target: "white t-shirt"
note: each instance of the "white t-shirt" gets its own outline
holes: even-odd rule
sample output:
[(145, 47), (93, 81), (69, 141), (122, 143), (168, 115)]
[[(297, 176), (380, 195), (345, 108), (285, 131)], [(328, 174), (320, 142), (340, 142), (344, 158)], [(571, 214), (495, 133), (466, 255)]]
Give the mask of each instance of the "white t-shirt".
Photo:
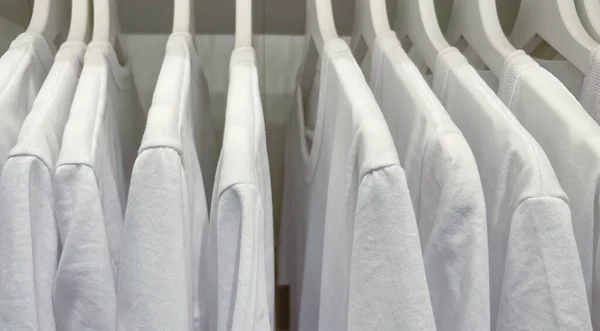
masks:
[(394, 31), (377, 36), (374, 43), (371, 56), (369, 84), (385, 118), (394, 140), (400, 161), (405, 171), (419, 230), (431, 300), (438, 330), (484, 330), (490, 327), (489, 299), (489, 276), (487, 226), (484, 195), (475, 159), (466, 141), (416, 67), (404, 51)]
[(418, 231), (404, 172), (400, 166), (392, 138), (377, 104), (363, 76), (346, 43), (339, 38), (328, 42), (323, 48), (320, 67), (309, 101), (309, 112), (315, 112), (317, 117), (311, 147), (307, 145), (304, 110), (302, 91), (298, 91), (296, 108), (292, 112), (287, 138), (283, 212), (280, 239), (282, 248), (280, 270), (282, 277), (280, 283), (291, 282), (292, 330), (436, 330), (427, 285)]
[(32, 106), (31, 111), (24, 122), (15, 146), (10, 152), (0, 177), (0, 296), (0, 330), (55, 330), (54, 316), (52, 302), (52, 294), (59, 256), (59, 240), (54, 214), (53, 176), (55, 164), (59, 154), (64, 128), (67, 121), (81, 70), (86, 45), (82, 43), (70, 42), (62, 45), (56, 56), (54, 63)]
[(12, 42), (10, 47), (0, 59), (0, 170), (2, 170), (9, 152), (15, 145), (22, 125), (31, 108), (35, 98), (44, 81), (53, 61), (53, 52), (43, 37), (37, 34), (29, 33), (23, 33)]
[[(575, 236), (577, 242), (592, 318), (600, 319), (600, 296), (600, 283), (594, 285), (594, 263), (598, 242), (600, 215), (597, 209), (600, 205), (596, 192), (600, 191), (600, 127), (586, 112), (575, 98), (559, 80), (522, 51), (514, 51), (507, 59), (503, 76), (500, 82), (498, 95), (520, 122), (544, 149), (569, 200)], [(498, 80), (489, 72), (481, 72), (486, 81)], [(600, 329), (600, 320), (596, 320), (594, 325)]]
[(548, 159), (541, 147), (521, 125), (456, 48), (450, 48), (440, 53), (435, 70), (433, 89), (457, 126), (463, 133), (473, 152), (478, 165), (486, 200), (488, 222), (491, 310), (491, 330), (535, 329), (540, 330), (589, 330), (591, 326), (582, 271), (578, 256), (567, 197), (563, 191)]
[(156, 87), (144, 137), (133, 170), (127, 208), (124, 222), (118, 285), (118, 330), (206, 330), (207, 318), (205, 310), (200, 314), (200, 302), (213, 302), (206, 297), (199, 297), (200, 270), (207, 267), (200, 264), (201, 249), (208, 233), (208, 213), (205, 186), (212, 187), (216, 162), (215, 138), (211, 121), (207, 87), (191, 35), (187, 34), (171, 34), (166, 47), (166, 53)]
[(558, 78), (579, 100), (582, 106), (595, 121), (600, 123), (600, 45), (591, 52), (587, 70), (584, 74), (566, 60), (557, 60), (535, 59), (540, 65)]
[(55, 174), (55, 213), (62, 249), (54, 290), (54, 307), (57, 330), (114, 330), (116, 326), (116, 284), (121, 238), (121, 231), (127, 198), (130, 174), (140, 143), (146, 116), (139, 106), (130, 67), (123, 67), (119, 64), (114, 48), (109, 43), (91, 42), (86, 51), (83, 68), (65, 131)]
[(215, 177), (209, 228), (209, 276), (209, 330), (274, 330), (274, 267), (273, 224), (270, 180), (266, 144), (265, 127), (259, 89), (258, 75), (254, 50), (249, 47), (234, 49), (230, 62), (229, 83), (223, 143)]

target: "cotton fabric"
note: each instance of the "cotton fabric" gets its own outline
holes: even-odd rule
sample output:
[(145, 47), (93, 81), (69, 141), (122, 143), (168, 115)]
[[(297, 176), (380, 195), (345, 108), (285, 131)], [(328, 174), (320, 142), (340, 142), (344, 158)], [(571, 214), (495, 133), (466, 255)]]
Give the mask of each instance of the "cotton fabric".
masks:
[(464, 137), (453, 122), (416, 67), (404, 51), (394, 31), (377, 36), (371, 51), (368, 81), (393, 137), (400, 161), (406, 173), (408, 187), (417, 220), (431, 300), (438, 330), (487, 330), (490, 324), (489, 299), (489, 274), (486, 213), (484, 195), (475, 159)]
[(583, 107), (587, 112), (596, 122), (600, 123), (600, 45), (591, 52), (588, 65), (587, 70), (583, 73), (566, 60), (556, 60), (536, 59), (542, 67), (546, 69), (557, 77), (578, 99)]
[(61, 150), (55, 173), (55, 213), (62, 250), (54, 287), (54, 307), (57, 330), (116, 330), (116, 286), (121, 240), (121, 232), (129, 185), (129, 179), (145, 123), (145, 115), (139, 105), (129, 65), (121, 66), (112, 45), (104, 42), (92, 42), (85, 53), (84, 65), (64, 134)]
[(491, 318), (492, 330), (536, 329), (543, 330), (590, 330), (591, 326), (582, 271), (578, 256), (567, 197), (562, 189), (546, 155), (540, 146), (487, 86), (456, 48), (450, 48), (440, 53), (434, 73), (433, 90), (469, 143), (478, 165), (487, 206), (490, 274)]
[(22, 33), (11, 43), (10, 48), (0, 57), (0, 119), (0, 165), (0, 172), (6, 161), (7, 156), (16, 143), (21, 128), (46, 77), (54, 59), (54, 52), (42, 36), (34, 33)]
[(53, 206), (53, 179), (54, 167), (58, 158), (63, 133), (81, 70), (86, 45), (78, 42), (69, 42), (63, 44), (56, 55), (55, 61), (32, 106), (31, 111), (24, 122), (15, 146), (10, 152), (0, 177), (0, 232), (2, 236), (0, 243), (0, 330), (55, 330), (55, 326), (52, 301), (52, 292), (59, 256), (59, 241)]
[(271, 191), (264, 122), (258, 82), (258, 75), (254, 49), (248, 48), (235, 48), (230, 60), (229, 85), (223, 143), (215, 177), (209, 228), (209, 287), (208, 291), (211, 302), (209, 309), (210, 330), (274, 330), (274, 251)]
[(215, 138), (211, 123), (207, 86), (199, 62), (191, 34), (172, 34), (167, 44), (165, 57), (154, 95), (143, 140), (133, 170), (124, 224), (118, 288), (118, 328), (122, 330), (146, 330), (150, 329), (171, 330), (205, 330), (208, 324), (205, 302), (211, 302), (200, 294), (201, 277), (199, 272), (207, 266), (201, 265), (201, 250), (207, 240), (208, 212), (205, 187), (212, 189), (216, 164)]
[[(361, 72), (346, 43), (341, 38), (325, 43), (311, 94), (304, 96), (298, 88), (296, 108), (292, 111), (286, 142), (285, 189), (280, 239), (282, 250), (280, 267), (280, 283), (291, 282), (292, 330), (434, 330), (435, 326), (423, 263), (418, 231), (404, 172), (401, 168), (390, 132)], [(303, 100), (309, 99), (306, 112), (316, 114), (314, 130), (305, 130), (305, 123), (313, 123), (310, 117), (305, 120)]]
[(582, 91), (580, 99), (582, 105), (594, 120), (600, 123), (600, 45), (591, 52), (589, 62), (588, 68), (585, 74), (585, 78), (582, 87)]
[[(522, 51), (516, 51), (507, 57), (504, 73), (500, 80), (498, 95), (520, 122), (536, 140), (545, 151), (569, 200), (572, 214), (573, 227), (584, 277), (591, 314), (595, 328), (600, 328), (600, 298), (596, 298), (600, 293), (600, 288), (594, 288), (594, 269), (598, 239), (600, 217), (597, 211), (599, 202), (596, 194), (600, 186), (600, 128), (585, 111), (582, 106), (560, 81)], [(488, 72), (487, 76), (494, 75)], [(496, 78), (487, 78), (490, 81)]]

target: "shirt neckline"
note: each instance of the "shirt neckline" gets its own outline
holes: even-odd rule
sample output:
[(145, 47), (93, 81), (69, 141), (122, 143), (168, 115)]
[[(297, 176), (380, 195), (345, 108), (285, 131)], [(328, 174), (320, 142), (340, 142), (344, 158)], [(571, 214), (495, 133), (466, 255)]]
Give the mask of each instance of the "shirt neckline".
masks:
[(303, 95), (300, 87), (298, 85), (296, 93), (297, 132), (301, 151), (303, 162), (303, 171), (306, 181), (309, 182), (313, 179), (320, 151), (322, 136), (322, 127), (323, 119), (320, 99), (322, 94), (319, 88), (319, 99), (317, 113), (317, 119), (314, 131), (312, 142), (310, 149), (307, 144), (305, 133), (306, 128), (305, 123)]
[(132, 80), (131, 73), (131, 62), (129, 57), (124, 65), (120, 63), (113, 45), (111, 43), (103, 41), (93, 41), (88, 44), (85, 56), (84, 63), (94, 62), (94, 55), (101, 55), (105, 60), (108, 65), (111, 74), (119, 90), (123, 90), (128, 88)]
[(57, 51), (54, 45), (48, 43), (44, 37), (39, 34), (35, 33), (28, 32), (24, 32), (15, 38), (11, 44), (9, 49), (15, 47), (19, 47), (23, 45), (29, 45), (37, 55), (44, 69), (45, 69), (47, 73), (50, 69), (54, 60), (54, 57)]
[(305, 181), (310, 182), (313, 180), (323, 143), (323, 136), (324, 126), (327, 109), (327, 92), (331, 55), (341, 48), (343, 49), (347, 48), (346, 42), (342, 38), (337, 38), (329, 41), (324, 45), (320, 59), (319, 87), (318, 91), (317, 102), (316, 121), (314, 129), (314, 133), (310, 149), (308, 148), (305, 133), (306, 128), (305, 123), (303, 93), (299, 84), (296, 89), (296, 116), (298, 116), (298, 125), (297, 129), (299, 137), (301, 152), (303, 160)]

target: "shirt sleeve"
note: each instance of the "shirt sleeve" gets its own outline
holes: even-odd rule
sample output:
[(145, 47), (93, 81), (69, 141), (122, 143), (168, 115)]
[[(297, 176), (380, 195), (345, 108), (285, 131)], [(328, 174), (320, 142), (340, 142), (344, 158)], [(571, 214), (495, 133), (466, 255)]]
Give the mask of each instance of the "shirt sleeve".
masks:
[(518, 205), (514, 212), (508, 238), (505, 266), (499, 301), (496, 330), (530, 329), (549, 330), (591, 330), (590, 313), (583, 276), (572, 227), (569, 205), (562, 199), (551, 197), (528, 198)]
[(404, 171), (398, 166), (390, 166), (366, 174), (359, 185), (355, 216), (351, 263), (348, 316), (348, 329), (357, 330), (436, 330), (425, 273), (418, 231)]
[(171, 329), (176, 330), (191, 330), (191, 317), (189, 304), (192, 300), (191, 276), (191, 267), (189, 259), (191, 243), (189, 218), (184, 217), (183, 194), (187, 191), (183, 177), (180, 158), (177, 152), (169, 148), (151, 148), (143, 151), (136, 160), (133, 170), (124, 225), (118, 284), (118, 329), (127, 330)]
[(54, 291), (54, 305), (57, 330), (73, 331), (85, 329), (105, 329), (108, 321), (116, 321), (116, 289), (114, 267), (110, 254), (101, 200), (94, 171), (87, 165), (68, 164), (57, 167), (55, 177), (55, 214), (62, 246), (62, 251), (56, 276)]
[(52, 292), (58, 257), (58, 236), (53, 215), (51, 175), (47, 167), (35, 157), (29, 156), (9, 158), (0, 177), (0, 329), (7, 330), (17, 329), (22, 330), (33, 330), (45, 325), (55, 325), (52, 305)]
[(438, 331), (459, 330), (489, 330), (490, 320), (489, 261), (486, 210), (483, 190), (477, 166), (468, 146), (462, 135), (452, 133), (439, 138), (439, 144), (431, 144), (434, 148), (429, 151), (430, 166), (424, 166), (422, 185), (423, 189), (420, 201), (418, 226), (421, 236), (426, 274)]
[(263, 330), (270, 330), (270, 325), (266, 289), (264, 238), (264, 212), (259, 192), (254, 186), (245, 184), (235, 184), (221, 192), (217, 205), (216, 218), (211, 217), (211, 236), (210, 240), (211, 258), (215, 259), (211, 268), (212, 274), (211, 279), (213, 292), (210, 297), (215, 298), (216, 303), (211, 305), (212, 311), (212, 320), (217, 323), (210, 328), (217, 330), (226, 330), (230, 324), (234, 329), (250, 330), (257, 328)]

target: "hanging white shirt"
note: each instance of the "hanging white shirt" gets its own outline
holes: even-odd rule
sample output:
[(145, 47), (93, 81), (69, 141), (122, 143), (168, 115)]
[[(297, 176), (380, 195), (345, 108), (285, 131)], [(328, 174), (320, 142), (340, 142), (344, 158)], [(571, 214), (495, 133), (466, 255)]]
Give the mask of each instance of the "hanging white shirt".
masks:
[(116, 285), (121, 239), (121, 231), (127, 198), (130, 175), (145, 123), (145, 116), (138, 102), (130, 67), (120, 65), (112, 44), (101, 42), (91, 42), (86, 52), (83, 69), (66, 126), (55, 175), (55, 213), (62, 249), (54, 290), (54, 306), (57, 330), (114, 330), (116, 326)]
[(436, 321), (437, 330), (486, 330), (490, 324), (489, 299), (489, 274), (486, 213), (484, 195), (475, 159), (465, 139), (402, 47), (394, 31), (377, 36), (373, 44), (368, 78), (370, 86), (390, 129), (402, 165), (405, 171), (419, 230), (432, 306)]
[[(570, 202), (574, 232), (578, 247), (592, 318), (600, 318), (600, 294), (600, 284), (594, 285), (594, 263), (598, 242), (600, 216), (597, 209), (600, 205), (596, 193), (600, 188), (600, 128), (586, 112), (581, 105), (560, 81), (522, 51), (518, 50), (507, 56), (504, 72), (499, 83), (499, 96), (520, 122), (544, 149)], [(487, 82), (498, 81), (491, 72), (480, 72)], [(596, 320), (594, 325), (600, 329), (600, 320)]]
[(207, 266), (200, 264), (201, 248), (205, 245), (208, 225), (208, 213), (205, 187), (212, 188), (216, 163), (216, 149), (208, 98), (208, 88), (199, 64), (199, 59), (190, 34), (172, 34), (167, 42), (166, 53), (156, 87), (144, 137), (133, 170), (127, 208), (124, 222), (118, 285), (118, 330), (205, 330), (207, 326), (206, 306), (200, 311), (201, 303), (213, 303), (207, 296), (200, 297), (199, 285), (202, 280), (198, 274)]
[(54, 214), (53, 176), (55, 164), (59, 154), (63, 133), (81, 70), (86, 45), (78, 42), (69, 42), (63, 44), (56, 55), (55, 61), (32, 106), (31, 111), (24, 122), (15, 146), (10, 152), (0, 178), (0, 284), (0, 330), (55, 330), (52, 295), (59, 256), (59, 240)]
[(284, 247), (280, 256), (287, 264), (292, 295), (292, 330), (435, 330), (435, 326), (422, 257), (418, 231), (404, 172), (401, 168), (390, 132), (362, 74), (347, 45), (342, 39), (328, 41), (323, 48), (320, 68), (310, 98), (309, 112), (316, 112), (316, 124), (311, 146), (307, 146), (302, 91), (297, 91), (297, 107), (293, 110), (287, 137), (285, 191), (280, 240)]
[(540, 330), (589, 330), (591, 327), (584, 282), (573, 232), (568, 200), (544, 151), (480, 77), (462, 54), (456, 48), (450, 48), (440, 53), (435, 70), (433, 89), (452, 118), (467, 140), (477, 161), (486, 200), (488, 222), (491, 308), (491, 330), (535, 329)]
[(21, 33), (11, 44), (9, 49), (4, 53), (0, 59), (0, 172), (3, 167), (9, 152), (15, 145), (22, 125), (31, 108), (35, 98), (52, 64), (54, 55), (50, 47), (42, 36), (34, 33)]
[(543, 67), (556, 76), (579, 100), (582, 106), (595, 121), (600, 123), (600, 45), (591, 52), (587, 70), (583, 73), (566, 60), (558, 60), (536, 59), (540, 64)]
[(222, 149), (216, 172), (210, 219), (209, 248), (209, 290), (208, 297), (210, 301), (209, 312), (210, 330), (274, 330), (274, 267), (273, 224), (270, 180), (266, 144), (265, 127), (259, 89), (258, 75), (254, 49), (248, 48), (234, 48), (230, 62), (228, 97)]

